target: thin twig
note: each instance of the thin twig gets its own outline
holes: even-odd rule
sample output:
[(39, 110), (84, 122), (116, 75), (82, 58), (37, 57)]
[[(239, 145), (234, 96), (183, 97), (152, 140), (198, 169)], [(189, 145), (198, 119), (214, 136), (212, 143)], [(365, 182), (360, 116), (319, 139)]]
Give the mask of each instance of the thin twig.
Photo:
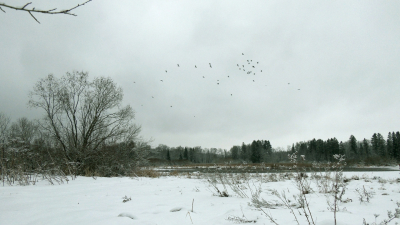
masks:
[(93, 0), (87, 0), (86, 2), (79, 4), (69, 9), (56, 11), (58, 9), (56, 8), (55, 8), (47, 10), (39, 10), (34, 7), (30, 9), (25, 7), (29, 6), (28, 5), (32, 4), (32, 2), (26, 3), (24, 6), (20, 7), (19, 7), (8, 5), (4, 3), (0, 3), (0, 10), (6, 13), (1, 7), (3, 7), (21, 11), (25, 11), (29, 13), (35, 20), (36, 21), (40, 24), (40, 22), (34, 17), (32, 13), (54, 14), (64, 14), (74, 16), (78, 16), (75, 14), (70, 12), (77, 8), (82, 6), (92, 1)]
[(40, 25), (40, 23), (33, 15), (30, 11), (27, 12), (30, 14)]

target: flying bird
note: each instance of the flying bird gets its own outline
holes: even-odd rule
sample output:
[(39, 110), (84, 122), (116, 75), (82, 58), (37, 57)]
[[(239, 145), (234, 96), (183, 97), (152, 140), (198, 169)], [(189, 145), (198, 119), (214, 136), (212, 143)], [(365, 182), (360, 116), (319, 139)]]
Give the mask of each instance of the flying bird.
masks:
[(261, 71), (262, 73), (262, 70)]
[(290, 83), (287, 84), (290, 85)]
[(254, 64), (252, 67), (255, 68)]
[(210, 62), (209, 65), (211, 69), (212, 67), (212, 66)]
[(255, 82), (254, 79), (253, 82)]
[(163, 82), (163, 80), (159, 80), (162, 82)]
[(300, 90), (299, 88), (298, 90)]
[(154, 96), (151, 97), (154, 98)]
[(238, 63), (237, 66), (239, 67)]
[(244, 67), (244, 65), (241, 66)]
[(196, 68), (197, 68), (196, 64), (195, 67)]
[(256, 63), (259, 64), (259, 62)]
[(228, 76), (227, 76), (228, 78), (230, 77)]
[(241, 54), (244, 55), (244, 53)]
[(179, 67), (180, 67), (178, 63), (177, 65)]
[(164, 71), (167, 73), (167, 70)]
[(219, 85), (219, 83), (216, 84)]
[(203, 78), (205, 78), (204, 75)]

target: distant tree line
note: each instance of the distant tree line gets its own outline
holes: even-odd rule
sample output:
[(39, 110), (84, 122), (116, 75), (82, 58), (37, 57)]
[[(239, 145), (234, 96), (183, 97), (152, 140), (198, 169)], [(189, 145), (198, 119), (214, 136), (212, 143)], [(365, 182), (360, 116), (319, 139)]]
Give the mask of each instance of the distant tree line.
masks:
[(209, 148), (193, 147), (169, 147), (165, 145), (160, 145), (153, 149), (155, 153), (150, 157), (172, 162), (170, 161), (185, 163), (209, 163), (232, 162), (240, 163), (244, 162), (255, 163), (271, 163), (288, 162), (287, 154), (297, 153), (305, 156), (306, 161), (311, 162), (324, 162), (333, 161), (333, 154), (345, 154), (348, 163), (385, 164), (400, 162), (400, 132), (389, 132), (386, 139), (379, 133), (374, 133), (370, 139), (365, 138), (359, 142), (353, 134), (346, 142), (339, 141), (334, 137), (326, 140), (318, 139), (314, 139), (307, 141), (296, 142), (286, 149), (278, 148), (273, 148), (269, 140), (255, 140), (248, 144), (242, 143), (242, 145), (235, 145), (228, 150), (213, 148)]
[(176, 147), (170, 147), (166, 145), (161, 144), (156, 147), (151, 149), (149, 157), (149, 160), (155, 162), (155, 164), (161, 163), (157, 159), (165, 163), (173, 162), (178, 163), (219, 163), (224, 161), (230, 158), (228, 151), (222, 149), (212, 148), (203, 148), (199, 146), (193, 147), (184, 147), (180, 146)]
[(149, 157), (151, 161), (155, 159), (163, 160), (167, 163), (172, 161), (176, 163), (207, 163), (236, 162), (251, 162), (255, 163), (266, 162), (272, 162), (274, 156), (272, 147), (269, 141), (265, 140), (258, 140), (246, 145), (244, 143), (240, 146), (234, 146), (229, 150), (218, 148), (203, 148), (199, 146), (195, 147), (184, 147), (180, 146), (176, 147), (169, 147), (162, 144), (152, 149), (151, 153)]

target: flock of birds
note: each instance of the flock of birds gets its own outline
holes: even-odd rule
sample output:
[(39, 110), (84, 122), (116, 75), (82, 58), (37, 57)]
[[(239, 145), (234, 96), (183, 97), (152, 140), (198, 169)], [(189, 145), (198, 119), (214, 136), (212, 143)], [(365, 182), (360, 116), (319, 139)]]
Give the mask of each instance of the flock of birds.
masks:
[[(251, 75), (256, 76), (257, 73), (261, 73), (264, 71), (258, 67), (260, 65), (258, 61), (254, 61), (250, 59), (248, 59), (243, 63), (237, 63), (236, 65), (237, 69), (245, 73), (247, 74), (245, 75)], [(218, 85), (220, 85), (220, 81), (218, 78), (216, 81), (217, 86)], [(209, 68), (211, 69), (213, 68), (211, 63), (209, 63)], [(194, 69), (198, 69), (197, 65), (194, 65)], [(178, 63), (177, 62), (177, 67), (180, 68), (180, 64)], [(164, 82), (164, 80), (160, 78), (160, 82)], [(252, 82), (256, 82), (256, 80), (252, 78)], [(169, 70), (165, 69), (165, 73), (168, 73), (168, 71)], [(207, 77), (203, 76), (201, 77), (204, 79)], [(230, 78), (229, 74), (228, 76), (227, 74), (227, 78)], [(229, 96), (233, 96), (232, 92)], [(152, 96), (150, 97), (154, 99), (154, 96)], [(170, 105), (171, 108), (174, 106)], [(300, 91), (300, 89), (296, 89), (299, 91)], [(244, 53), (241, 54), (244, 56)], [(287, 84), (290, 85), (290, 83)]]

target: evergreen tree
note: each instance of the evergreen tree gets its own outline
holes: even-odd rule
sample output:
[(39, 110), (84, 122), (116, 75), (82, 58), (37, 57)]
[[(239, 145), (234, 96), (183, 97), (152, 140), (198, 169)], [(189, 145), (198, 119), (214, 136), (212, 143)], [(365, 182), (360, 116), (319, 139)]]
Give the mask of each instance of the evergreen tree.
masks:
[(325, 146), (324, 141), (322, 139), (318, 139), (316, 142), (316, 160), (318, 161), (327, 160), (324, 158)]
[(254, 163), (260, 163), (261, 159), (261, 153), (260, 142), (254, 140), (251, 145), (251, 161)]
[(364, 138), (362, 143), (364, 151), (366, 156), (369, 157), (371, 154), (370, 144), (369, 144), (368, 140)]
[(179, 155), (179, 160), (183, 160), (182, 153), (181, 151)]
[(354, 154), (355, 157), (357, 157), (358, 151), (357, 141), (355, 137), (352, 134), (349, 139), (350, 148), (350, 152), (353, 154)]
[(385, 157), (386, 155), (386, 142), (383, 136), (379, 133), (377, 135), (378, 150), (378, 154), (382, 157)]
[(372, 153), (377, 154), (378, 154), (378, 146), (379, 146), (377, 134), (375, 133), (374, 133), (371, 139), (372, 151)]
[(307, 149), (307, 144), (303, 142), (301, 142), (299, 146), (299, 155), (303, 155), (307, 156), (308, 148)]
[(394, 158), (393, 144), (393, 140), (392, 133), (390, 132), (388, 133), (387, 142), (387, 153), (389, 157), (390, 158)]
[(189, 160), (192, 162), (194, 162), (194, 149), (193, 148), (189, 148), (188, 155)]
[(326, 141), (326, 152), (325, 150), (327, 160), (331, 160), (334, 158), (332, 158), (334, 154), (339, 154), (340, 151), (339, 144), (338, 140), (335, 138), (331, 138)]
[(247, 151), (247, 148), (245, 144), (244, 143), (243, 141), (241, 149), (241, 153), (240, 155), (242, 160), (247, 160), (247, 153), (248, 155)]
[(187, 147), (185, 147), (184, 152), (183, 158), (186, 160), (188, 160), (189, 156), (188, 158), (188, 151)]
[(272, 154), (273, 156), (272, 147), (269, 141), (267, 140), (263, 141), (261, 143), (262, 154), (261, 155), (261, 161), (265, 161), (265, 162), (273, 160), (272, 159)]
[(400, 161), (400, 133), (398, 130), (395, 135), (394, 131), (392, 134), (393, 143), (393, 147), (394, 157), (399, 163)]
[(167, 150), (167, 154), (166, 159), (169, 161), (171, 161), (170, 152), (170, 150)]
[(341, 141), (339, 144), (339, 154), (343, 154), (341, 155), (345, 154), (345, 146), (343, 142)]
[(237, 160), (239, 157), (240, 147), (238, 146), (233, 146), (230, 151), (231, 151), (232, 158), (233, 160)]
[(315, 139), (315, 138), (310, 141), (308, 141), (308, 152), (309, 152), (307, 156), (308, 159), (311, 160), (317, 160), (317, 156), (316, 158), (317, 152), (317, 142)]

